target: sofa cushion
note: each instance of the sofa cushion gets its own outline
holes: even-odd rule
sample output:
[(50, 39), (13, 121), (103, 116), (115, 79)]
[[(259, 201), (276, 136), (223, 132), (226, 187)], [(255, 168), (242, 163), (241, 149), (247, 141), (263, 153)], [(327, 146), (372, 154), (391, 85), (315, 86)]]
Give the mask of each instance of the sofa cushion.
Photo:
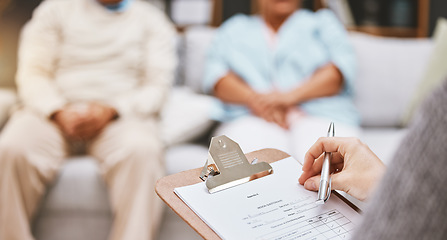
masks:
[(184, 36), (184, 48), (183, 55), (181, 58), (183, 73), (184, 80), (184, 84), (191, 88), (194, 91), (199, 93), (203, 92), (202, 89), (202, 80), (204, 71), (204, 67), (206, 59), (207, 51), (212, 41), (215, 32), (215, 28), (203, 26), (194, 26), (196, 27), (191, 27), (186, 30)]
[(203, 146), (195, 144), (183, 144), (179, 145), (172, 146), (166, 150), (166, 171), (168, 175), (204, 166), (208, 156), (208, 149)]
[(363, 128), (360, 138), (363, 142), (368, 145), (373, 152), (387, 165), (392, 161), (395, 154), (398, 149), (400, 143), (406, 134), (408, 130), (405, 128)]
[(355, 84), (355, 103), (361, 115), (363, 126), (375, 126), (388, 127), (399, 126), (409, 103), (412, 95), (422, 78), (422, 75), (430, 55), (433, 44), (431, 40), (427, 39), (403, 39), (379, 37), (358, 33), (350, 33), (350, 38), (357, 54), (358, 66), (358, 73)]
[(186, 87), (177, 87), (173, 88), (161, 113), (161, 135), (165, 144), (169, 146), (193, 140), (204, 134), (212, 126), (214, 122), (210, 117), (209, 113), (213, 105), (213, 97), (195, 93), (190, 89)]
[(53, 214), (48, 214), (44, 213), (44, 216), (41, 216), (34, 226), (33, 233), (35, 239), (54, 240), (96, 240), (107, 240), (111, 229), (112, 221), (111, 217), (107, 218), (92, 214), (84, 213), (75, 215)]
[(79, 239), (91, 240), (96, 239), (106, 239), (112, 223), (112, 213), (110, 209), (107, 190), (104, 182), (98, 173), (98, 167), (97, 163), (92, 157), (86, 156), (77, 156), (75, 157), (70, 157), (62, 167), (58, 177), (49, 188), (34, 223), (33, 232), (37, 239), (55, 240), (60, 239), (72, 240)]
[(98, 173), (98, 165), (94, 158), (89, 156), (75, 156), (67, 159), (53, 185), (48, 189), (43, 206), (40, 208), (45, 212), (70, 214), (95, 213), (110, 215), (111, 213), (108, 199), (108, 195), (104, 181)]

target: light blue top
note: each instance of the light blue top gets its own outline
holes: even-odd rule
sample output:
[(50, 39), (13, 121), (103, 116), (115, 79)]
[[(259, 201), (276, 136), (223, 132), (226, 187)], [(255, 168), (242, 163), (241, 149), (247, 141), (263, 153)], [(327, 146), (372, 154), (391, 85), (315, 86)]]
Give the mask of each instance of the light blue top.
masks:
[[(330, 62), (336, 65), (344, 77), (344, 88), (339, 95), (316, 99), (300, 104), (300, 108), (310, 115), (328, 118), (333, 121), (353, 125), (358, 125), (360, 121), (358, 113), (352, 101), (353, 91), (353, 82), (355, 75), (356, 64), (355, 54), (343, 26), (338, 21), (333, 13), (328, 10), (321, 10), (315, 13), (307, 10), (299, 10), (289, 17), (279, 30), (277, 34), (277, 41), (274, 49), (269, 44), (264, 21), (258, 16), (237, 15), (229, 19), (219, 28), (208, 52), (203, 85), (205, 92), (212, 92), (214, 86), (218, 80), (230, 71), (236, 72), (253, 90), (260, 92), (270, 92), (275, 88), (280, 91), (287, 91), (291, 90), (307, 79), (320, 67)], [(227, 121), (250, 113), (247, 108), (239, 105), (225, 104), (219, 101), (211, 116), (215, 119), (221, 121)]]

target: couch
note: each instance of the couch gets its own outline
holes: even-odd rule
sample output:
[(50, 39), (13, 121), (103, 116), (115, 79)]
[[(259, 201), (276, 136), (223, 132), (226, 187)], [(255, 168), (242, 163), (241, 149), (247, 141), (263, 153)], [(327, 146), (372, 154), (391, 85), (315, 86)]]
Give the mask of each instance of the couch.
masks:
[[(356, 81), (356, 95), (354, 100), (361, 114), (363, 132), (360, 138), (386, 163), (392, 160), (393, 154), (406, 131), (402, 122), (410, 101), (421, 80), (434, 44), (431, 39), (405, 39), (383, 38), (357, 33), (350, 33), (350, 38), (355, 48), (358, 59), (358, 75)], [(207, 145), (215, 123), (207, 116), (214, 99), (203, 94), (200, 89), (200, 82), (206, 49), (212, 39), (215, 29), (208, 27), (192, 27), (185, 30), (178, 38), (180, 64), (176, 84), (163, 112), (161, 126), (167, 148), (166, 155), (166, 166), (168, 174), (203, 166), (207, 156)], [(79, 155), (70, 157), (64, 165), (58, 177), (48, 190), (33, 225), (33, 231), (37, 239), (53, 240), (58, 239), (70, 240), (75, 239), (94, 240), (106, 239), (112, 220), (112, 214), (108, 203), (107, 192), (104, 183), (98, 174), (98, 168), (91, 156)], [(201, 238), (170, 210), (166, 209), (158, 240), (176, 239), (199, 239)], [(0, 120), (5, 120), (5, 114), (15, 100), (14, 92), (2, 90), (0, 94)]]

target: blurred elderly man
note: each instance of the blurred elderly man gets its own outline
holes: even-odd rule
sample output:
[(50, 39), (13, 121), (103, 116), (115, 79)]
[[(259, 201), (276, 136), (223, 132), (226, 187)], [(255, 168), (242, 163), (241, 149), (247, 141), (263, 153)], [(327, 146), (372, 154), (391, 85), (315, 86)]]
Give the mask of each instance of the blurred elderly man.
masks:
[(15, 112), (0, 137), (0, 240), (24, 240), (33, 239), (30, 228), (30, 222), (45, 191), (45, 186), (55, 178), (57, 171), (69, 153), (69, 146), (77, 142), (86, 143), (88, 153), (98, 160), (101, 172), (108, 186), (114, 217), (114, 221), (110, 239), (152, 239), (158, 227), (161, 214), (161, 205), (153, 190), (156, 179), (163, 175), (163, 147), (158, 134), (157, 117), (173, 78), (173, 70), (176, 62), (173, 43), (174, 29), (162, 12), (145, 2), (138, 0), (45, 0), (35, 11), (33, 17), (23, 30), (20, 45), (17, 79), (17, 85), (23, 106)]

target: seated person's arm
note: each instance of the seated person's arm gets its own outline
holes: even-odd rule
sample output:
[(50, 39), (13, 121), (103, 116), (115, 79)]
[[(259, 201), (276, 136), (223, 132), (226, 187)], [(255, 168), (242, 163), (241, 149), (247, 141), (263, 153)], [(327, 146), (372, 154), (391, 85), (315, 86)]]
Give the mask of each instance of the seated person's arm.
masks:
[(317, 98), (331, 96), (335, 95), (341, 91), (343, 87), (343, 77), (341, 73), (337, 67), (333, 64), (329, 63), (319, 69), (313, 74), (311, 78), (306, 81), (298, 87), (289, 92), (285, 93), (282, 104), (291, 106), (310, 100)]
[(43, 2), (35, 11), (32, 18), (25, 26), (22, 31), (18, 58), (17, 83), (18, 91), (25, 107), (26, 107), (43, 116), (54, 120), (66, 136), (73, 139), (89, 139), (98, 133), (103, 127), (109, 121), (116, 115), (116, 111), (108, 106), (95, 104), (81, 111), (76, 110), (76, 106), (70, 105), (57, 86), (54, 78), (57, 66), (57, 62), (58, 56), (62, 42), (60, 21), (63, 17), (63, 13), (57, 4)]
[(332, 64), (327, 64), (316, 71), (312, 77), (301, 85), (289, 92), (283, 93), (277, 92), (273, 92), (269, 94), (261, 94), (257, 93), (238, 76), (234, 73), (230, 72), (220, 79), (214, 87), (214, 95), (226, 103), (238, 104), (246, 106), (256, 115), (270, 122), (274, 122), (282, 127), (287, 128), (288, 126), (286, 118), (286, 114), (289, 108), (306, 101), (317, 98), (335, 95), (340, 92), (343, 87), (343, 76), (336, 66)]
[(62, 15), (58, 6), (49, 1), (45, 1), (34, 10), (32, 19), (24, 26), (21, 32), (20, 41), (18, 52), (18, 58), (16, 82), (19, 95), (24, 106), (45, 117), (49, 117), (56, 111), (60, 109), (67, 104), (67, 100), (61, 93), (56, 85), (54, 77), (56, 71), (57, 61), (62, 39), (60, 35), (60, 31), (61, 27), (60, 22)]
[(264, 103), (270, 98), (270, 94), (260, 94), (255, 91), (243, 81), (240, 77), (233, 73), (229, 72), (223, 77), (218, 81), (214, 87), (214, 92), (215, 96), (225, 102), (234, 104), (238, 104), (246, 106), (252, 111), (252, 113), (270, 122), (274, 122), (283, 127), (287, 128), (286, 117), (287, 108), (271, 108)]
[(384, 174), (386, 167), (378, 157), (367, 146), (357, 139), (353, 138), (342, 138), (337, 137), (333, 138), (320, 138), (309, 150), (306, 154), (303, 169), (303, 173), (299, 179), (299, 183), (303, 185), (307, 190), (318, 191), (320, 176), (323, 160), (323, 152), (332, 152), (333, 154), (331, 165), (332, 180), (331, 189), (344, 191), (357, 199), (364, 200), (370, 197), (376, 186)]
[(230, 71), (229, 73), (224, 76), (219, 80), (214, 87), (214, 95), (223, 101), (228, 103), (239, 104), (247, 106), (251, 104), (250, 103), (257, 95), (255, 91), (251, 89), (251, 87), (246, 84), (240, 77)]
[(303, 102), (322, 97), (326, 97), (335, 95), (341, 91), (343, 87), (343, 76), (337, 67), (333, 64), (329, 63), (316, 71), (308, 80), (304, 82), (298, 87), (288, 92), (273, 92), (257, 97), (254, 102), (253, 100), (251, 105), (247, 105), (258, 115), (269, 121), (274, 122), (284, 128), (288, 128), (287, 117), (287, 113), (289, 109)]

